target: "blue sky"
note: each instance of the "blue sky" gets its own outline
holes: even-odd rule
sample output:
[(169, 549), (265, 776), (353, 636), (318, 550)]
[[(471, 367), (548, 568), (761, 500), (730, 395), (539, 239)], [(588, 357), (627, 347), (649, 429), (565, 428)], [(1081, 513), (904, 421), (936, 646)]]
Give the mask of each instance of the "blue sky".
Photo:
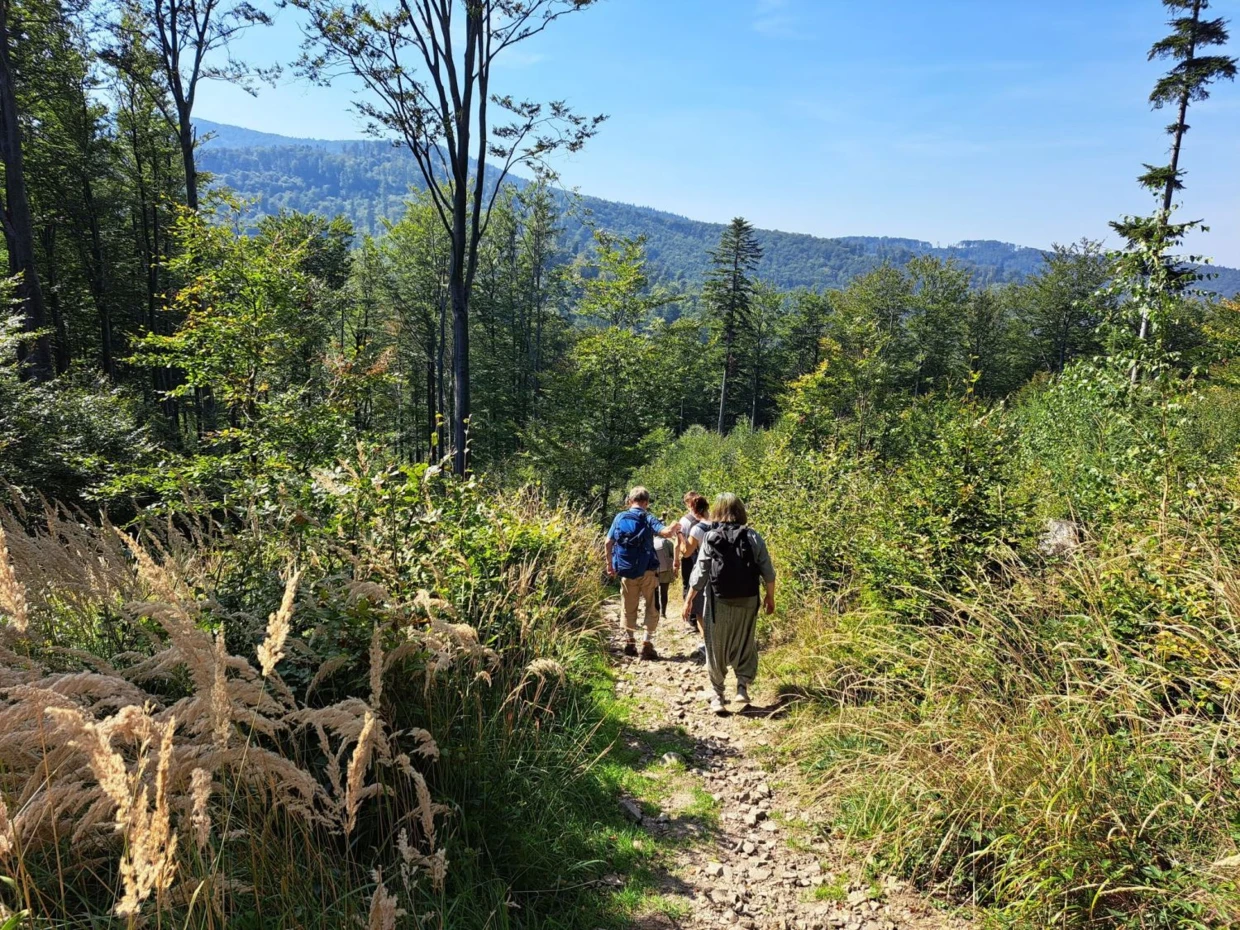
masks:
[[(1041, 247), (1107, 233), (1107, 221), (1124, 213), (1147, 212), (1151, 202), (1134, 182), (1143, 162), (1164, 163), (1170, 112), (1151, 112), (1146, 101), (1161, 65), (1145, 61), (1149, 45), (1166, 32), (1159, 0), (851, 0), (604, 0), (557, 23), (546, 34), (514, 49), (493, 82), (499, 91), (539, 99), (566, 99), (581, 112), (610, 115), (599, 135), (582, 152), (554, 163), (566, 184), (590, 194), (719, 222), (741, 214), (758, 226), (821, 235), (892, 235), (939, 242), (991, 238)], [(1240, 84), (1224, 84), (1191, 111), (1182, 165), (1188, 170), (1183, 213), (1205, 218), (1212, 229), (1192, 245), (1221, 264), (1240, 266)], [(343, 80), (326, 89), (307, 86), (290, 73), (255, 99), (226, 84), (203, 87), (196, 113), (203, 118), (289, 135), (342, 139), (362, 135), (350, 103), (354, 88)], [(301, 37), (296, 11), (285, 9), (272, 28), (248, 33), (237, 52), (255, 63), (293, 60)], [(1240, 54), (1240, 0), (1213, 0), (1212, 12), (1232, 19), (1231, 54)]]

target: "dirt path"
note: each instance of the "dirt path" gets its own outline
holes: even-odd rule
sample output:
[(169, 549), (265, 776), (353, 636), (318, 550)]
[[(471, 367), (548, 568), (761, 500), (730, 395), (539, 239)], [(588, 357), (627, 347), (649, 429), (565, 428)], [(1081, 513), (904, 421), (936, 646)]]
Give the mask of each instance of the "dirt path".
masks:
[[(732, 926), (755, 930), (834, 930), (940, 930), (970, 926), (963, 918), (946, 915), (898, 881), (868, 882), (807, 825), (813, 822), (795, 799), (796, 772), (774, 768), (769, 747), (778, 742), (781, 715), (788, 709), (777, 706), (760, 679), (748, 710), (733, 703), (725, 717), (709, 712), (706, 670), (690, 659), (696, 644), (679, 618), (680, 606), (676, 600), (656, 639), (661, 660), (645, 661), (623, 657), (618, 619), (614, 648), (618, 664), (618, 690), (633, 703), (636, 726), (630, 737), (633, 748), (642, 750), (648, 778), (660, 780), (658, 805), (623, 801), (630, 816), (648, 831), (675, 843), (674, 863), (662, 879), (658, 903), (635, 926), (694, 928)], [(664, 751), (674, 734), (683, 752)]]

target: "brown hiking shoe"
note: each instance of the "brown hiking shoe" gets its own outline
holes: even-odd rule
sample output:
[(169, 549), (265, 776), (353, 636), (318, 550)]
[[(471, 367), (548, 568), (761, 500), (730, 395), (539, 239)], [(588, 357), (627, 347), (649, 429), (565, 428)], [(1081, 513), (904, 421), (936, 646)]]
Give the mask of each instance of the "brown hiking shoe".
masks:
[(635, 641), (632, 640), (628, 640), (625, 645), (623, 651), (624, 655), (632, 657), (636, 657), (638, 653)]
[(657, 660), (659, 657), (654, 647), (652, 642), (648, 641), (643, 642), (640, 656), (642, 660)]

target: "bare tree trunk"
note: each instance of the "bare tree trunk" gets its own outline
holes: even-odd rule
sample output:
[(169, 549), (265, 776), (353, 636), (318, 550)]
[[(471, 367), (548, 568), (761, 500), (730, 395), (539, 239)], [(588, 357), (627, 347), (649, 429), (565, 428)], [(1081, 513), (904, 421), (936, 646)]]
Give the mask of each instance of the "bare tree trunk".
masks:
[(178, 101), (178, 141), (181, 152), (186, 186), (186, 205), (191, 210), (197, 212), (199, 208), (198, 181), (194, 149), (194, 138), (190, 105), (182, 101)]
[(43, 244), (47, 275), (46, 307), (52, 323), (53, 335), (53, 358), (55, 370), (58, 375), (67, 372), (71, 363), (71, 352), (67, 327), (61, 303), (58, 283), (56, 253), (56, 225), (50, 222), (45, 224), (40, 234)]
[(758, 427), (759, 398), (761, 379), (761, 344), (759, 335), (759, 342), (755, 350), (754, 371), (752, 389), (751, 422), (751, 429), (756, 431)]
[[(42, 331), (46, 325), (46, 310), (35, 258), (33, 219), (30, 210), (25, 180), (20, 124), (17, 108), (16, 91), (11, 63), (8, 21), (9, 5), (7, 0), (0, 0), (0, 158), (5, 172), (5, 199), (2, 217), (7, 249), (9, 274), (20, 274), (15, 296), (23, 311), (23, 330), (28, 333)], [(42, 381), (53, 377), (51, 339), (44, 333), (23, 344), (18, 351), (24, 377)]]
[(115, 380), (116, 374), (113, 328), (107, 280), (107, 269), (97, 208), (92, 185), (88, 174), (83, 171), (82, 180), (83, 199), (87, 210), (90, 236), (89, 259), (89, 284), (96, 309), (100, 339), (100, 366), (108, 380)]
[(434, 331), (434, 323), (430, 320), (431, 324), (428, 328), (426, 378), (426, 438), (429, 445), (428, 461), (433, 465), (437, 455), (442, 455), (442, 449), (433, 440), (439, 430), (437, 398), (442, 393), (436, 382), (436, 360), (438, 353)]
[(732, 363), (731, 344), (730, 340), (728, 340), (725, 351), (725, 361), (720, 396), (720, 402), (717, 423), (717, 431), (720, 435), (724, 434), (726, 405), (729, 372)]
[(438, 441), (437, 444), (438, 456), (443, 457), (447, 450), (450, 418), (447, 410), (446, 391), (446, 360), (448, 303), (446, 291), (441, 281), (439, 292), (439, 335), (436, 358), (436, 385), (437, 395), (435, 409), (435, 428)]
[(454, 417), (453, 430), (453, 464), (455, 473), (465, 475), (468, 465), (468, 452), (467, 448), (470, 407), (468, 301), (463, 275), (455, 269), (449, 286), (452, 308), (453, 330)]

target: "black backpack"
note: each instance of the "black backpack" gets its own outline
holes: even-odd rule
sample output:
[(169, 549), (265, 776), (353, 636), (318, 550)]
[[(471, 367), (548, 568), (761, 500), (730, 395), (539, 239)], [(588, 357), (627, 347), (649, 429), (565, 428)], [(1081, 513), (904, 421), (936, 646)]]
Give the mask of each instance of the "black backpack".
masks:
[(760, 574), (756, 560), (754, 534), (747, 526), (734, 523), (716, 524), (707, 535), (713, 556), (709, 568), (709, 581), (714, 597), (731, 599), (758, 596)]

